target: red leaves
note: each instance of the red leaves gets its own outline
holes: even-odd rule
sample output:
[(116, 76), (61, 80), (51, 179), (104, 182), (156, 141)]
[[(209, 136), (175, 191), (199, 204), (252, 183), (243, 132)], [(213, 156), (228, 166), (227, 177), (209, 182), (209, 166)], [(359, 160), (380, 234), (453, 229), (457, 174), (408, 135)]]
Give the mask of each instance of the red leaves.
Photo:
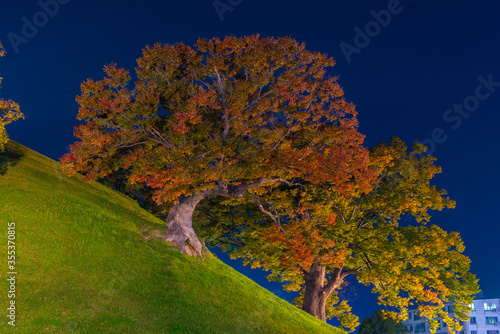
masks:
[(355, 107), (344, 100), (342, 90), (336, 79), (327, 75), (327, 69), (335, 63), (324, 54), (312, 52), (291, 38), (262, 38), (256, 35), (239, 38), (231, 36), (223, 39), (199, 40), (192, 48), (181, 43), (173, 45), (159, 44), (144, 49), (136, 70), (138, 81), (132, 82), (128, 71), (113, 64), (104, 67), (106, 75), (101, 81), (88, 80), (81, 85), (82, 94), (76, 98), (80, 106), (78, 117), (87, 123), (75, 130), (75, 136), (83, 142), (71, 152), (78, 157), (66, 166), (85, 173), (90, 180), (120, 168), (131, 169), (134, 182), (156, 188), (158, 201), (169, 200), (215, 186), (218, 179), (230, 184), (261, 177), (274, 178), (301, 178), (310, 182), (331, 182), (343, 193), (369, 188), (374, 178), (368, 167), (368, 151), (362, 146), (363, 137), (357, 130)]
[(345, 254), (344, 250), (336, 248), (336, 241), (332, 239), (328, 231), (334, 229), (336, 224), (336, 214), (327, 215), (323, 221), (303, 220), (280, 226), (274, 224), (261, 233), (259, 237), (265, 242), (269, 242), (278, 246), (280, 250), (279, 256), (280, 262), (280, 267), (289, 271), (295, 271), (300, 275), (302, 275), (301, 269), (310, 268), (315, 261), (324, 266), (329, 265), (341, 267), (344, 262), (344, 258)]
[(74, 167), (78, 161), (78, 160), (75, 154), (70, 153), (66, 153), (60, 158), (60, 162), (63, 169), (64, 174), (68, 176), (73, 176), (76, 172), (74, 168)]
[(103, 81), (104, 84), (114, 88), (125, 87), (131, 78), (130, 78), (128, 70), (121, 68), (117, 68), (115, 63), (110, 64), (104, 67), (104, 71), (108, 77), (104, 78)]

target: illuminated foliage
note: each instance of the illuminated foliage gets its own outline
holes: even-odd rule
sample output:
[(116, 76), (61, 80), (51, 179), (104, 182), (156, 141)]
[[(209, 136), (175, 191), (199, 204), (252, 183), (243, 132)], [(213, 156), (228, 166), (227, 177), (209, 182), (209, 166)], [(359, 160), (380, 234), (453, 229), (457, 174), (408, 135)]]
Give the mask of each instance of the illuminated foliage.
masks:
[[(346, 330), (353, 330), (354, 320), (341, 320), (342, 309), (346, 310), (346, 303), (342, 304), (336, 294), (348, 275), (355, 275), (359, 282), (372, 288), (373, 293), (377, 294), (380, 304), (397, 308), (401, 314), (387, 311), (387, 315), (400, 320), (406, 316), (408, 305), (416, 305), (421, 315), (428, 318), (432, 326), (436, 326), (435, 318), (441, 316), (451, 330), (457, 330), (459, 325), (456, 319), (452, 319), (441, 308), (447, 302), (454, 304), (457, 318), (467, 320), (468, 307), (478, 289), (477, 280), (469, 271), (469, 259), (463, 255), (464, 246), (457, 232), (448, 233), (435, 225), (427, 226), (426, 222), (430, 220), (429, 210), (440, 210), (454, 207), (455, 203), (446, 197), (446, 192), (431, 185), (430, 180), (442, 170), (434, 164), (435, 158), (422, 154), (426, 148), (416, 143), (411, 153), (400, 139), (394, 138), (390, 144), (381, 143), (370, 151), (370, 167), (378, 174), (378, 183), (367, 193), (356, 190), (355, 179), (352, 183), (353, 191), (346, 193), (338, 192), (336, 186), (328, 182), (320, 183), (304, 182), (300, 185), (269, 189), (262, 204), (265, 210), (258, 212), (249, 205), (244, 212), (232, 210), (230, 206), (213, 210), (209, 216), (201, 214), (196, 219), (199, 232), (211, 245), (230, 244), (231, 256), (241, 258), (252, 266), (272, 270), (269, 279), (286, 282), (285, 290), (303, 290), (302, 309), (323, 320), (327, 318), (328, 297), (332, 295), (339, 312), (329, 312), (340, 319)], [(415, 226), (411, 225), (411, 216), (418, 222)]]
[(368, 152), (362, 145), (363, 137), (357, 130), (356, 112), (353, 105), (346, 102), (336, 78), (327, 75), (327, 69), (335, 63), (322, 53), (311, 52), (291, 38), (265, 38), (250, 36), (241, 38), (201, 39), (192, 47), (180, 43), (175, 45), (159, 44), (145, 49), (136, 69), (137, 79), (133, 83), (127, 70), (111, 65), (105, 67), (106, 77), (101, 81), (88, 80), (81, 85), (82, 94), (76, 98), (80, 106), (78, 117), (84, 123), (75, 128), (75, 136), (81, 140), (70, 147), (72, 152), (61, 157), (62, 164), (69, 174), (79, 171), (85, 174), (85, 180), (97, 180), (121, 169), (127, 171), (127, 182), (152, 189), (151, 197), (156, 203), (170, 208), (166, 221), (168, 229), (167, 234), (155, 235), (171, 243), (187, 254), (201, 256), (202, 245), (192, 227), (192, 215), (200, 200), (218, 195), (230, 198), (244, 198), (255, 203), (248, 195), (251, 190), (255, 196), (264, 185), (268, 190), (284, 184), (292, 185), (297, 178), (313, 183), (329, 181), (340, 192), (369, 191), (376, 176), (368, 166)]

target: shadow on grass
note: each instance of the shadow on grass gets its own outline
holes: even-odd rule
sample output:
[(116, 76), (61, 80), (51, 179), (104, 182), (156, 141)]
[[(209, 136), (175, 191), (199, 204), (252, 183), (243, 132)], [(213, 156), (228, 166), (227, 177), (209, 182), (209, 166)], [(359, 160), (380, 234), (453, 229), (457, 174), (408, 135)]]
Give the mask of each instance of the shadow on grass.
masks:
[(20, 161), (23, 156), (23, 151), (18, 147), (11, 142), (9, 142), (5, 147), (4, 152), (0, 152), (0, 176), (5, 175), (9, 167), (13, 167)]

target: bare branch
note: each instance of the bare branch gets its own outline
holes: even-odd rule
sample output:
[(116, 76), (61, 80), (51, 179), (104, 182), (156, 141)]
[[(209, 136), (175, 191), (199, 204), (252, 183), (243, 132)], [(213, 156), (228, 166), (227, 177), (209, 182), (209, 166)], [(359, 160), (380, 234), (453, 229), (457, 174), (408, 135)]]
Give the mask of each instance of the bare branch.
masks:
[(335, 268), (335, 269), (327, 284), (323, 289), (326, 294), (329, 295), (334, 290), (341, 284), (343, 280), (341, 277), (342, 266), (341, 268)]
[(347, 222), (344, 221), (344, 223), (349, 223), (351, 222), (355, 214), (355, 213), (357, 210), (358, 203), (355, 204), (350, 217), (347, 221)]
[(226, 114), (225, 113), (223, 117), (224, 123), (224, 129), (222, 138), (224, 141), (227, 137), (229, 133), (230, 124), (230, 120), (228, 115)]
[(271, 151), (275, 150), (282, 141), (290, 132), (293, 126), (289, 127), (287, 131), (271, 149), (270, 151)]
[(142, 142), (130, 143), (122, 143), (115, 145), (114, 145), (110, 147), (117, 148), (128, 148), (133, 147), (139, 145), (149, 143), (146, 141), (140, 141)]
[(357, 230), (359, 230), (369, 224), (371, 220), (375, 219), (379, 213), (371, 211), (361, 219), (359, 223), (358, 222)]
[[(258, 207), (259, 207), (260, 211), (269, 216), (277, 225), (281, 226), (280, 221), (280, 217), (276, 209), (273, 205), (273, 204), (269, 202), (266, 200), (251, 196), (248, 197), (253, 200)], [(267, 204), (272, 207), (275, 212), (275, 214), (273, 214), (264, 208), (264, 207), (261, 202), (262, 201), (263, 201)]]
[(359, 271), (359, 269), (353, 269), (342, 271), (343, 267), (339, 268), (335, 268), (335, 269), (327, 284), (324, 288), (325, 294), (329, 294), (339, 286), (343, 281), (345, 277), (351, 274), (357, 274)]
[(208, 154), (212, 152), (213, 151), (208, 151), (204, 153), (203, 153), (196, 157), (196, 159), (200, 159), (204, 157)]
[[(138, 126), (140, 130), (146, 137), (146, 138), (170, 149), (177, 150), (177, 147), (169, 142), (162, 136), (160, 132), (153, 127), (151, 127), (151, 130), (146, 130), (144, 123), (136, 123), (138, 122), (132, 120), (128, 117), (124, 115), (122, 116), (129, 121), (134, 125)], [(149, 136), (147, 136), (152, 134), (153, 138)]]
[(365, 263), (366, 264), (368, 269), (371, 270), (372, 266), (372, 263), (366, 253), (362, 253), (362, 258)]
[(148, 132), (151, 133), (156, 137), (161, 139), (160, 140), (159, 142), (163, 144), (166, 147), (172, 149), (177, 150), (177, 147), (171, 143), (166, 140), (165, 139), (158, 130), (157, 130), (153, 127), (151, 127), (151, 131)]
[(219, 91), (220, 91), (223, 104), (224, 108), (226, 108), (226, 104), (224, 90), (224, 85), (217, 69), (218, 68), (214, 66), (215, 71), (219, 85)]
[(229, 187), (234, 197), (242, 197), (245, 192), (250, 189), (253, 188), (260, 186), (266, 183), (272, 183), (281, 182), (286, 184), (290, 186), (299, 185), (301, 184), (297, 183), (294, 183), (288, 180), (280, 178), (271, 179), (262, 177), (261, 178), (254, 180), (253, 183), (247, 184), (249, 183), (243, 183), (237, 186), (231, 187)]
[(225, 227), (224, 226), (224, 230), (230, 234), (233, 240), (236, 244), (237, 246), (241, 247), (245, 246), (244, 245), (236, 236), (233, 229)]
[(247, 111), (249, 109), (261, 99), (269, 95), (275, 91), (273, 90), (271, 90), (262, 95), (259, 95), (259, 97), (250, 102), (244, 109), (243, 111)]
[(345, 218), (343, 210), (336, 205), (333, 205), (334, 208), (337, 209), (338, 213), (339, 213), (342, 220), (345, 225), (347, 222)]
[(341, 276), (342, 280), (343, 279), (347, 276), (352, 274), (356, 274), (359, 273), (360, 269), (352, 269), (350, 270), (346, 270), (342, 272), (340, 276)]

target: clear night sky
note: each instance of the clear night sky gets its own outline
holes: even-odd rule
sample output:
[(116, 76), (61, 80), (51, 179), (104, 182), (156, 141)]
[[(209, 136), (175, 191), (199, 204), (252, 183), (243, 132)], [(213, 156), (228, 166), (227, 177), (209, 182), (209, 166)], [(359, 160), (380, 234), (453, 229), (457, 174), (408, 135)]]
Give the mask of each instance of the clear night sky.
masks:
[[(0, 96), (18, 101), (27, 118), (6, 127), (12, 139), (53, 159), (58, 159), (75, 140), (72, 135), (77, 109), (75, 97), (80, 91), (79, 85), (89, 76), (97, 80), (103, 77), (102, 66), (113, 62), (132, 71), (144, 45), (157, 42), (193, 44), (198, 37), (223, 37), (230, 34), (238, 36), (258, 33), (262, 36), (290, 36), (306, 44), (308, 49), (327, 53), (336, 59), (337, 64), (332, 70), (332, 75), (338, 75), (348, 100), (356, 104), (362, 133), (366, 134), (366, 146), (372, 146), (393, 136), (402, 137), (407, 143), (432, 138), (433, 153), (444, 171), (434, 180), (437, 185), (448, 190), (451, 198), (457, 201), (456, 209), (434, 213), (432, 222), (449, 231), (459, 231), (466, 244), (466, 254), (472, 259), (472, 272), (477, 275), (487, 298), (500, 297), (500, 261), (499, 176), (500, 72), (500, 4), (498, 0), (464, 1), (451, 0), (439, 1), (409, 0), (393, 1), (308, 1), (220, 0), (219, 3), (230, 4), (232, 11), (222, 12), (222, 21), (213, 4), (213, 0), (131, 1), (60, 0), (59, 8), (50, 7), (51, 15), (41, 14), (42, 8), (38, 0), (2, 1), (0, 13), (0, 39), (9, 53), (0, 60), (0, 74), (4, 79)], [(352, 309), (362, 319), (378, 307), (375, 299), (364, 286), (357, 286), (347, 294), (355, 298)], [(269, 285), (261, 272), (244, 268), (245, 274), (272, 291), (278, 292), (279, 284)], [(375, 17), (381, 10), (392, 11), (390, 19), (382, 14), (383, 26), (375, 22)], [(29, 23), (38, 23), (37, 32), (29, 29)], [(371, 36), (355, 36), (366, 29)]]

